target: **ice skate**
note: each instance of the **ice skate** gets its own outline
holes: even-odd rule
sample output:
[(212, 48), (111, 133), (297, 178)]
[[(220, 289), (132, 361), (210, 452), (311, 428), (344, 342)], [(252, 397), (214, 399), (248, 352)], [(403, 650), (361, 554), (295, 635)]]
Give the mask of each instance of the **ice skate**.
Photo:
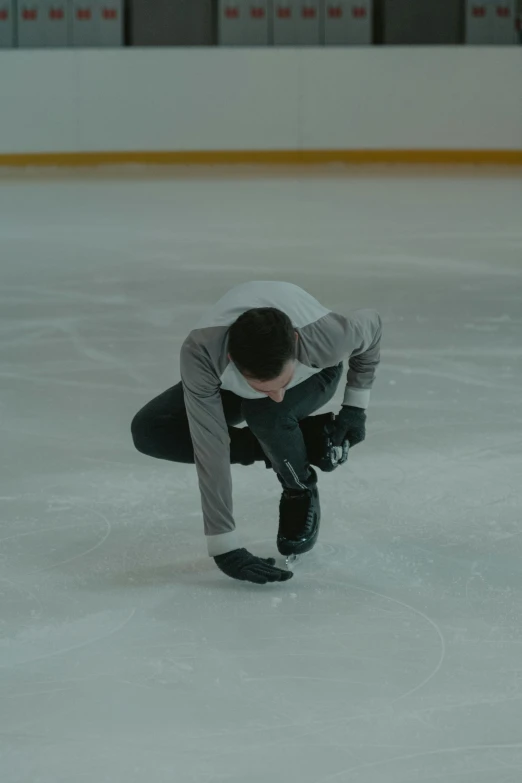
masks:
[(287, 558), (287, 566), (290, 562), (290, 558), (310, 551), (316, 543), (319, 531), (320, 521), (320, 505), (317, 484), (317, 476), (312, 469), (311, 481), (307, 489), (294, 489), (284, 488), (280, 503), (280, 517), (277, 541), (278, 551)]

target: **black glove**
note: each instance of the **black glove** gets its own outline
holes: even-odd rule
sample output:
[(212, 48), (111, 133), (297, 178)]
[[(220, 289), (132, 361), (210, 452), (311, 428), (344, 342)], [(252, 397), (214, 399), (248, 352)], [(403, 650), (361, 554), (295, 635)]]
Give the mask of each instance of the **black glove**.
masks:
[(334, 470), (340, 465), (346, 462), (348, 458), (348, 442), (346, 441), (340, 446), (334, 446), (333, 439), (336, 416), (332, 413), (327, 413), (305, 418), (299, 423), (304, 439), (310, 464), (315, 465), (325, 472), (330, 472)]
[(332, 442), (334, 446), (340, 446), (346, 441), (348, 441), (350, 448), (365, 440), (366, 432), (366, 414), (364, 409), (347, 405), (343, 405), (341, 410), (333, 423), (332, 432)]
[(265, 584), (268, 582), (282, 582), (286, 581), (292, 577), (293, 573), (289, 571), (275, 567), (275, 559), (271, 558), (265, 559), (259, 558), (251, 554), (246, 549), (240, 548), (214, 557), (215, 562), (219, 569), (228, 576), (238, 580), (247, 581), (259, 584)]

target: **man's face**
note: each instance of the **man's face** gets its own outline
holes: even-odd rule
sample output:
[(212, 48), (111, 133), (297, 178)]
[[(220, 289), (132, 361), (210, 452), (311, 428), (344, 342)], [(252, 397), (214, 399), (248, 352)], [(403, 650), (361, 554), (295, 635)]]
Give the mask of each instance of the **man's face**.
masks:
[(268, 381), (259, 381), (249, 378), (245, 378), (248, 384), (255, 390), (264, 394), (274, 401), (279, 403), (283, 401), (287, 387), (291, 382), (294, 376), (296, 365), (296, 360), (288, 362), (280, 375), (275, 379)]

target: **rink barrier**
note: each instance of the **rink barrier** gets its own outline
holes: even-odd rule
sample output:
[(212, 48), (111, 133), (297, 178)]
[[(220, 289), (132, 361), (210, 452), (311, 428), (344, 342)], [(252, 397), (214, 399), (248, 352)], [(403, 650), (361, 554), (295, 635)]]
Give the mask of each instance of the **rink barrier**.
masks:
[(428, 150), (408, 150), (362, 149), (358, 150), (299, 150), (189, 151), (143, 151), (85, 152), (63, 153), (58, 152), (34, 153), (0, 154), (0, 167), (87, 167), (119, 165), (172, 165), (185, 166), (218, 165), (315, 165), (339, 163), (355, 165), (359, 164), (500, 165), (522, 165), (522, 149), (506, 150)]

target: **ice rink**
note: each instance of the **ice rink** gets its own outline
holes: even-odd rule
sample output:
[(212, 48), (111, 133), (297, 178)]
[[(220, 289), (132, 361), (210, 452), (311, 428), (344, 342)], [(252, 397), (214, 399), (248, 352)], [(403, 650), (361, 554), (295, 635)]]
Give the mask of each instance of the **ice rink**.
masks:
[[(0, 182), (0, 348), (2, 443), (0, 542), (0, 776), (2, 783), (442, 783), (521, 783), (522, 770), (522, 177), (520, 170), (329, 169), (304, 171), (237, 170), (4, 175)], [(235, 284), (253, 279), (286, 280), (300, 285), (333, 310), (377, 308), (384, 321), (382, 363), (372, 396), (366, 442), (351, 452), (349, 465), (320, 478), (323, 518), (319, 544), (285, 585), (256, 586), (227, 580), (206, 555), (195, 469), (149, 459), (134, 451), (128, 426), (137, 409), (177, 380), (180, 343), (205, 309)], [(234, 470), (235, 512), (244, 543), (257, 555), (275, 555), (279, 487), (274, 475), (258, 465)]]

